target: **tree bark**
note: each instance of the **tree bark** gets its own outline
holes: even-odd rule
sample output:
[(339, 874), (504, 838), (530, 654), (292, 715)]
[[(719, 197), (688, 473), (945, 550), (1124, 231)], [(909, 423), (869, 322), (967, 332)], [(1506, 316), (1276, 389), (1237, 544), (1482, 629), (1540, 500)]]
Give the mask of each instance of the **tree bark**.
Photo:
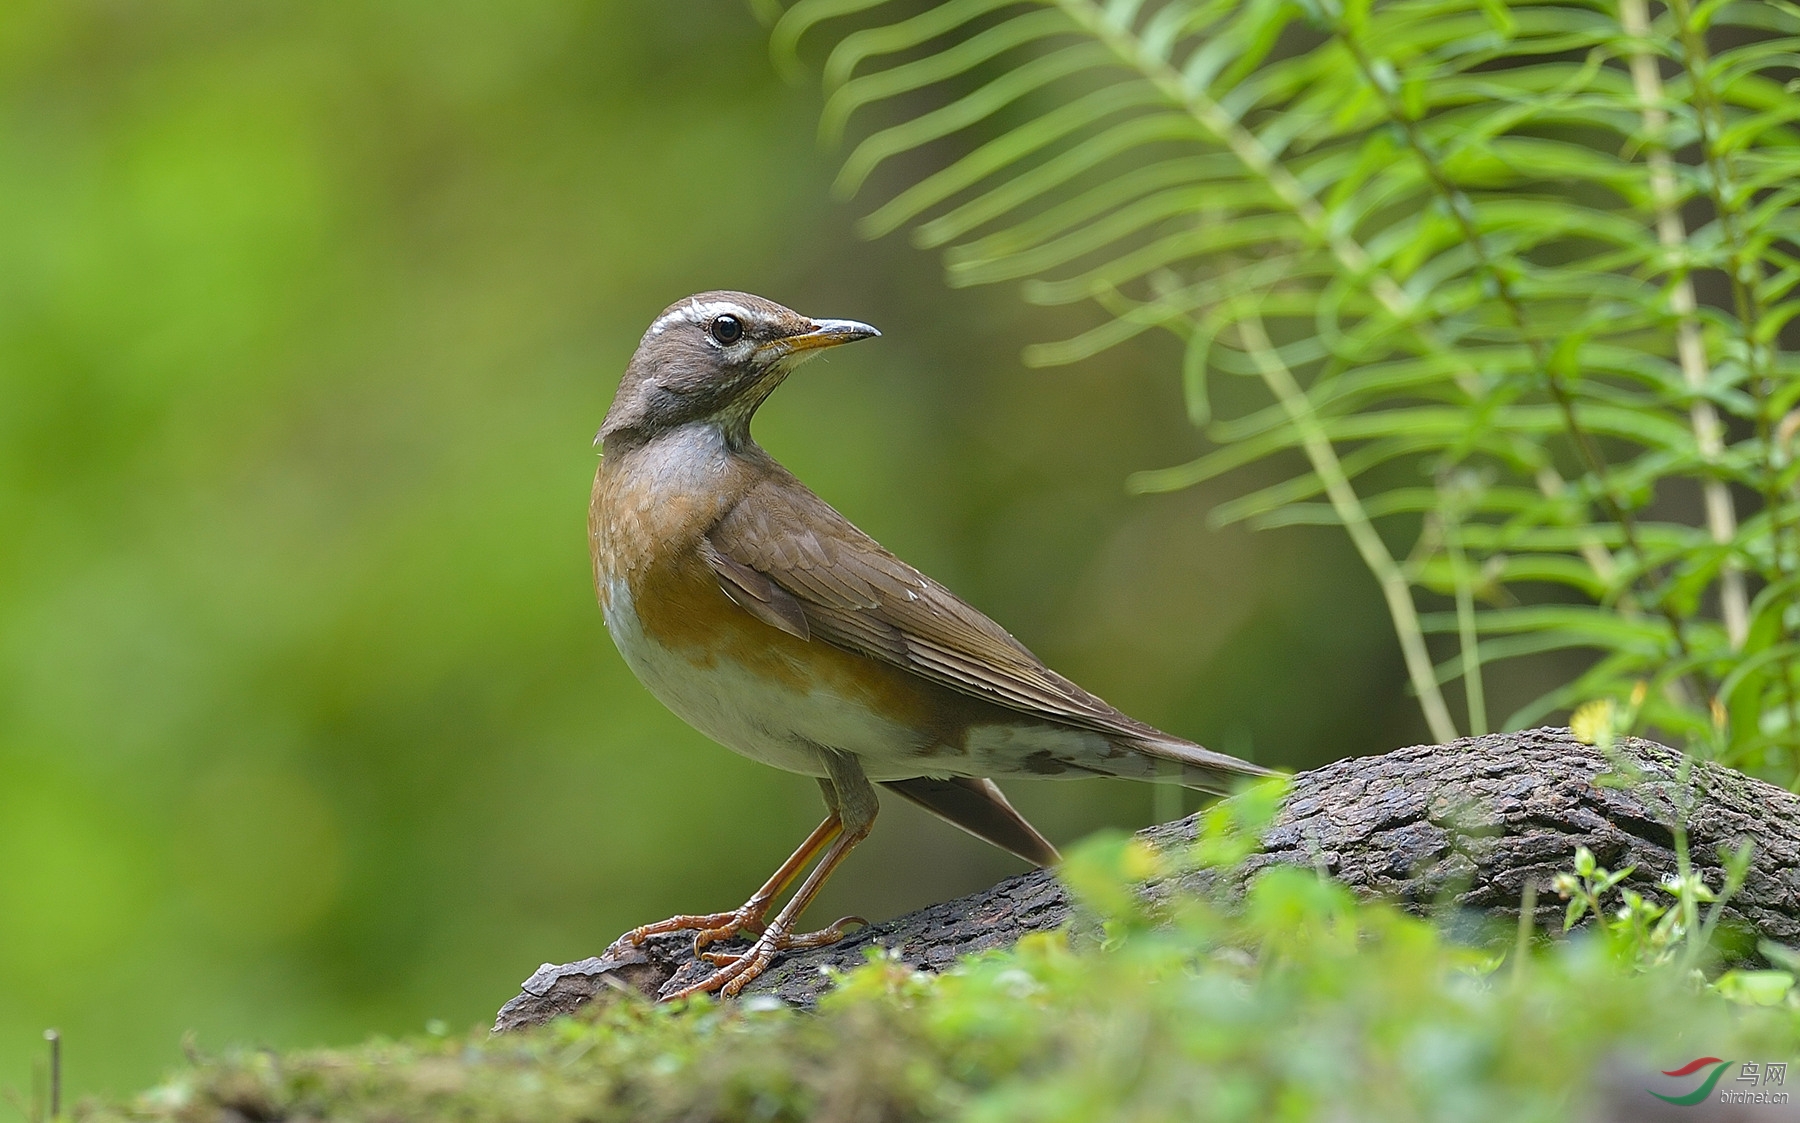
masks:
[[(1722, 885), (1721, 851), (1747, 840), (1754, 846), (1748, 880), (1724, 908), (1725, 924), (1781, 944), (1800, 944), (1800, 798), (1782, 789), (1721, 766), (1697, 762), (1685, 775), (1680, 753), (1653, 742), (1626, 738), (1608, 754), (1574, 740), (1567, 730), (1546, 728), (1408, 748), (1373, 757), (1344, 760), (1294, 776), (1290, 797), (1262, 839), (1263, 849), (1231, 875), (1231, 892), (1261, 869), (1280, 862), (1316, 868), (1365, 896), (1389, 899), (1412, 911), (1516, 921), (1527, 883), (1537, 888), (1534, 922), (1539, 930), (1560, 931), (1562, 906), (1549, 887), (1554, 874), (1570, 869), (1577, 846), (1585, 846), (1609, 869), (1636, 867), (1624, 885), (1650, 892), (1677, 868), (1674, 826), (1685, 822), (1693, 865), (1714, 889)], [(1075, 913), (1070, 897), (1051, 871), (1041, 869), (1012, 877), (985, 891), (870, 926), (829, 947), (783, 955), (748, 991), (808, 1007), (831, 985), (824, 968), (850, 969), (864, 961), (866, 949), (879, 945), (920, 970), (940, 970), (971, 952), (1009, 946), (1025, 934), (1064, 926)], [(692, 956), (690, 935), (658, 938), (623, 956), (540, 968), (498, 1014), (496, 1032), (540, 1024), (609, 992), (669, 994), (712, 969)], [(1139, 832), (1157, 846), (1178, 846), (1195, 838), (1195, 816)], [(1206, 888), (1216, 877), (1203, 871), (1179, 879), (1184, 888)]]

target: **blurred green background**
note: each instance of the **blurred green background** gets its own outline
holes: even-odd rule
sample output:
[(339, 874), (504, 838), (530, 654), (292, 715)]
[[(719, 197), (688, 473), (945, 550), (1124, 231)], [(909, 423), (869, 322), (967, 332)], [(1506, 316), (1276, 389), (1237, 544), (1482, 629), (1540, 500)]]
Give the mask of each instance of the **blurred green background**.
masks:
[[(783, 86), (767, 62), (764, 33), (739, 0), (438, 2), (15, 0), (0, 6), (0, 1089), (25, 1090), (47, 1025), (64, 1030), (72, 1091), (128, 1091), (179, 1062), (182, 1042), (304, 1044), (483, 1022), (537, 964), (589, 956), (631, 923), (739, 903), (819, 817), (815, 785), (739, 759), (683, 726), (639, 688), (609, 645), (592, 596), (584, 523), (595, 431), (639, 333), (670, 301), (705, 287), (750, 288), (814, 314), (866, 318), (887, 336), (806, 368), (763, 412), (760, 439), (854, 521), (1001, 620), (1059, 668), (1135, 715), (1222, 749), (1293, 767), (1423, 739), (1379, 598), (1337, 531), (1211, 532), (1204, 513), (1231, 489), (1129, 499), (1127, 473), (1185, 460), (1204, 447), (1182, 416), (1171, 341), (1150, 339), (1071, 369), (1026, 371), (1019, 347), (1081, 328), (1080, 312), (1026, 309), (1010, 290), (947, 291), (935, 260), (896, 239), (862, 244), (826, 189), (836, 158), (814, 144), (817, 91)], [(890, 804), (875, 834), (831, 885), (814, 917), (891, 914), (986, 885), (1018, 864), (907, 807)], [(1008, 785), (1053, 839), (1150, 820), (1151, 787), (1091, 781)]]

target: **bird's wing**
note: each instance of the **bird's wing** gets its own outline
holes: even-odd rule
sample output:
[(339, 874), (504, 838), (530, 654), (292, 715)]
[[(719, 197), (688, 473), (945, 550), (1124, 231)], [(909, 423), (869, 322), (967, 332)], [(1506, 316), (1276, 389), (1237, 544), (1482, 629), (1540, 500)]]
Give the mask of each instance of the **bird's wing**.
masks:
[(799, 638), (824, 642), (901, 668), (940, 685), (1032, 718), (1100, 733), (1115, 751), (1101, 760), (1066, 760), (1064, 764), (1103, 773), (1155, 778), (1162, 774), (1152, 762), (1165, 761), (1178, 766), (1175, 780), (1207, 791), (1228, 792), (1237, 778), (1270, 774), (1264, 768), (1171, 736), (1127, 716), (1049, 668), (999, 625), (888, 551), (771, 461), (770, 470), (708, 533), (701, 549), (726, 595), (756, 617)]
[(757, 486), (712, 529), (702, 549), (728, 597), (765, 622), (800, 637), (820, 640), (900, 667), (946, 687), (1031, 716), (1118, 736), (1161, 738), (1167, 736), (1127, 716), (1050, 669), (1005, 630), (927, 576), (900, 560), (788, 475)]
[(882, 785), (965, 831), (1039, 866), (1055, 865), (1060, 859), (1058, 852), (1010, 803), (992, 780), (968, 777), (933, 778), (922, 777), (895, 781), (883, 781)]
[[(1124, 714), (1049, 668), (1000, 626), (925, 575), (893, 555), (773, 463), (771, 475), (755, 487), (711, 530), (702, 549), (728, 597), (762, 620), (803, 639), (821, 641), (897, 666), (935, 683), (1032, 718), (1096, 732), (1135, 760), (1131, 764), (1110, 754), (1102, 760), (1066, 759), (1064, 764), (1097, 772), (1154, 779), (1163, 774), (1156, 760), (1178, 765), (1174, 778), (1187, 786), (1227, 793), (1239, 777), (1269, 775), (1264, 768), (1169, 735)], [(930, 803), (924, 804), (980, 835), (981, 831)]]

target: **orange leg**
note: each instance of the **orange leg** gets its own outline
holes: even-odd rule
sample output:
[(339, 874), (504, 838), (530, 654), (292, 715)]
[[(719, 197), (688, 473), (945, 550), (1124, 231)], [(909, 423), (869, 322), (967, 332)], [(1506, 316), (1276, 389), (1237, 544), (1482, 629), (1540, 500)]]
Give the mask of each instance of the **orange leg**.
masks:
[(610, 955), (627, 948), (640, 946), (650, 936), (683, 931), (696, 931), (695, 946), (696, 952), (709, 943), (728, 938), (746, 930), (758, 933), (763, 931), (763, 920), (774, 900), (785, 891), (820, 851), (842, 833), (842, 820), (834, 810), (746, 903), (732, 912), (676, 916), (632, 929), (613, 942), (602, 955)]
[(720, 966), (720, 970), (667, 998), (672, 1000), (717, 990), (725, 997), (734, 997), (766, 969), (779, 951), (823, 946), (842, 938), (848, 925), (864, 922), (854, 917), (843, 918), (820, 932), (795, 935), (793, 930), (800, 915), (817, 894), (834, 869), (869, 832), (866, 826), (854, 833), (847, 833), (836, 839), (790, 900), (782, 908), (746, 952), (735, 957), (708, 953), (703, 957)]
[(855, 917), (844, 918), (817, 933), (795, 934), (797, 921), (838, 865), (871, 830), (878, 808), (876, 793), (853, 756), (821, 749), (821, 758), (829, 775), (820, 782), (834, 817), (840, 821), (840, 832), (788, 902), (777, 913), (743, 955), (702, 954), (720, 970), (668, 997), (672, 1000), (717, 990), (726, 998), (735, 997), (766, 969), (780, 951), (823, 946), (842, 938), (848, 925), (866, 923)]

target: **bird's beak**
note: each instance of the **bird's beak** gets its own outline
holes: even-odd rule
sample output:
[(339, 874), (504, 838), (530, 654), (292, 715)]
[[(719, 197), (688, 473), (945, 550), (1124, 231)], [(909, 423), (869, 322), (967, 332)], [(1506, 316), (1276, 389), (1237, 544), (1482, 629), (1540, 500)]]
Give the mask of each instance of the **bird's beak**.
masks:
[(872, 326), (852, 320), (823, 319), (813, 321), (814, 327), (810, 331), (787, 337), (779, 342), (791, 353), (832, 347), (866, 338), (879, 337), (881, 333)]

